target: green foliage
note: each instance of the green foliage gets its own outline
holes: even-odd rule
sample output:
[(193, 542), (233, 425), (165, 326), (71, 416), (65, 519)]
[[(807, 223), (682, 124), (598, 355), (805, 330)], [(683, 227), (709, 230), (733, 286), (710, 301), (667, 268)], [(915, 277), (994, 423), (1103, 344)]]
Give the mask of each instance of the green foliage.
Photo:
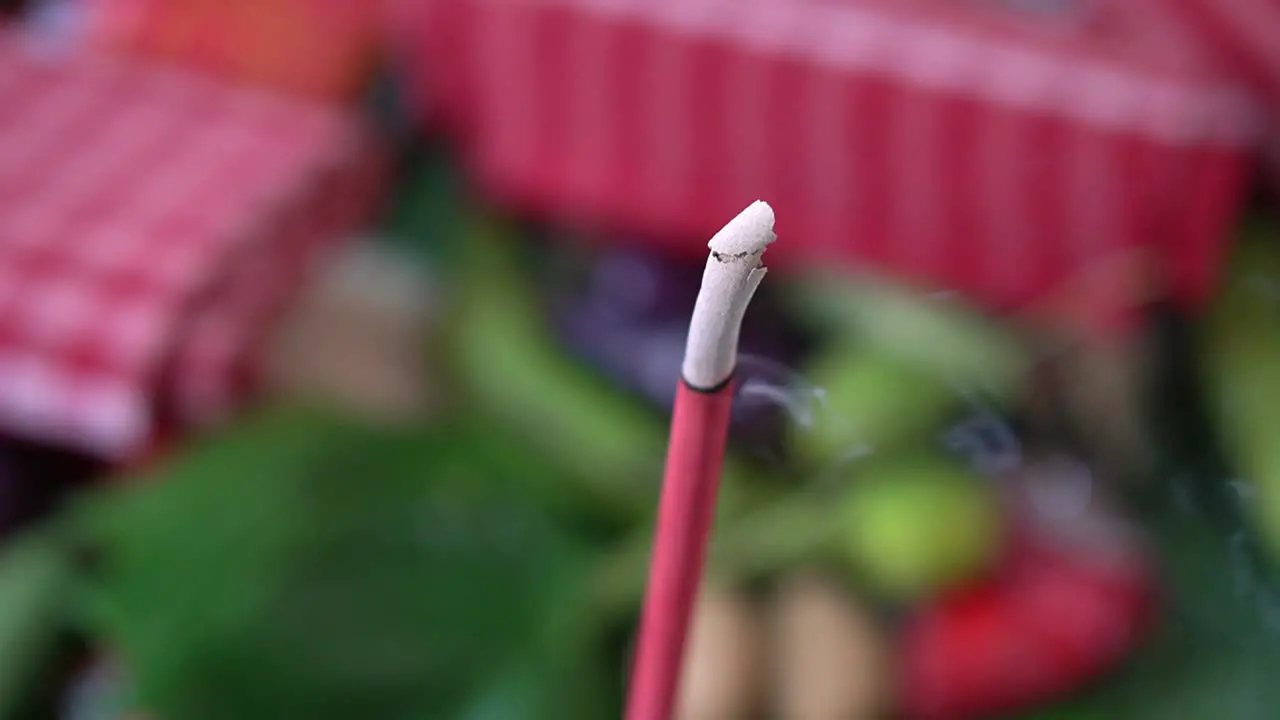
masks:
[(281, 413), (256, 419), (195, 451), (164, 472), (160, 484), (85, 508), (93, 539), (104, 550), (103, 567), (92, 585), (91, 626), (119, 649), (134, 673), (139, 702), (161, 717), (194, 720), (367, 717), (394, 720), (462, 719), (480, 696), (502, 697), (499, 687), (523, 687), (513, 719), (604, 717), (590, 684), (577, 676), (593, 666), (585, 621), (579, 616), (584, 550), (532, 492), (548, 470), (536, 460), (471, 425), (393, 434), (302, 413)]
[(656, 500), (666, 437), (662, 420), (572, 362), (554, 343), (538, 306), (537, 296), (496, 227), (478, 229), (468, 247), (468, 261), (448, 321), (453, 376), (466, 398), (469, 408), (553, 459), (565, 472), (558, 494), (566, 503), (591, 506), (593, 515), (611, 515), (627, 523), (647, 516)]
[(7, 542), (0, 554), (0, 718), (17, 718), (31, 700), (30, 688), (38, 678), (39, 672), (51, 659), (62, 631), (66, 628), (67, 598), (72, 585), (74, 568), (57, 536), (43, 529)]
[(906, 287), (868, 277), (852, 278), (830, 273), (818, 273), (796, 282), (790, 289), (794, 305), (801, 315), (833, 331), (839, 339), (859, 341), (936, 380), (981, 392), (1004, 401), (1020, 388), (1030, 360), (1025, 348), (1007, 328), (955, 300), (942, 301)]

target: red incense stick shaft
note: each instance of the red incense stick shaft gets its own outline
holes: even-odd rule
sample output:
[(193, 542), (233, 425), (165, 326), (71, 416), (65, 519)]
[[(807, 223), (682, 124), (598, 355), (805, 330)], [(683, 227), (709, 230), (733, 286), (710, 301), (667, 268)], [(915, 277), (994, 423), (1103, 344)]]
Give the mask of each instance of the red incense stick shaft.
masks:
[(701, 581), (703, 562), (714, 516), (732, 404), (732, 383), (709, 393), (696, 390), (681, 382), (677, 391), (653, 551), (626, 716), (626, 720), (671, 720), (679, 689), (683, 653), (692, 610)]
[[(708, 242), (710, 253), (692, 315), (674, 411), (650, 571), (626, 716), (627, 720), (671, 720), (679, 689), (684, 646), (693, 606), (701, 580), (703, 561), (714, 515), (732, 403), (732, 377), (736, 364), (738, 339), (744, 312), (766, 271), (760, 259), (767, 246), (775, 240), (773, 210), (759, 200), (742, 211)], [(696, 388), (716, 388), (707, 392)]]

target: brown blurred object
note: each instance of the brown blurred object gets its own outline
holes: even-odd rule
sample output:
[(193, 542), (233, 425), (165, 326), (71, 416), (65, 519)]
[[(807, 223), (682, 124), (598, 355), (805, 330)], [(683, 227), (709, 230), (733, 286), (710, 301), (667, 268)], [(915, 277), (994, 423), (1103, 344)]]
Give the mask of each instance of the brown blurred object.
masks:
[(1137, 337), (1123, 342), (1083, 343), (1071, 348), (1063, 359), (1062, 378), (1066, 411), (1069, 422), (1091, 456), (1105, 468), (1123, 477), (1141, 477), (1151, 468), (1153, 450), (1144, 413), (1145, 383), (1149, 366), (1147, 348)]
[(766, 672), (764, 636), (760, 613), (750, 598), (733, 590), (709, 582), (700, 591), (685, 652), (685, 666), (675, 720), (743, 720), (758, 716), (763, 702), (762, 691), (765, 686)]
[(815, 572), (802, 572), (787, 579), (779, 589), (773, 610), (772, 632), (775, 669), (772, 717), (782, 720), (815, 720), (822, 717), (837, 720), (863, 720), (882, 716), (889, 698), (890, 687), (888, 648), (875, 619), (863, 605), (835, 581)]
[(409, 422), (425, 418), (431, 403), (424, 341), (430, 325), (431, 295), (424, 270), (378, 243), (368, 240), (349, 245), (331, 259), (283, 322), (264, 362), (264, 383), (267, 394), (316, 401), (379, 422)]
[(1141, 331), (1141, 312), (1171, 290), (1162, 279), (1166, 273), (1152, 253), (1136, 248), (1098, 259), (1083, 272), (1044, 298), (1023, 319), (1044, 360), (1041, 387), (1033, 389), (1033, 423), (1043, 429), (1054, 426), (1050, 434), (1063, 433), (1084, 446), (1082, 450), (1111, 473), (1122, 477), (1139, 476), (1149, 469), (1152, 452), (1143, 414), (1149, 348)]
[(1145, 412), (1152, 350), (1143, 337), (1089, 337), (1040, 334), (1034, 341), (1041, 359), (1026, 406), (1031, 424), (1032, 444), (1058, 445), (1066, 443), (1109, 476), (1120, 478), (1142, 477), (1150, 470), (1153, 460), (1153, 448)]

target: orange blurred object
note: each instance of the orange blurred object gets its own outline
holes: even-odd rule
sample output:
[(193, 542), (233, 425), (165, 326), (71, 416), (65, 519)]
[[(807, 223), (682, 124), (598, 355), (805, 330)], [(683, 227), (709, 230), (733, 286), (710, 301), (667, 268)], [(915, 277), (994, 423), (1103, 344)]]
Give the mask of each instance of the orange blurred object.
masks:
[(378, 26), (377, 4), (358, 0), (89, 0), (89, 31), (95, 43), (145, 56), (169, 59), (188, 66), (272, 88), (329, 100), (345, 100), (355, 96), (369, 76), (376, 51)]

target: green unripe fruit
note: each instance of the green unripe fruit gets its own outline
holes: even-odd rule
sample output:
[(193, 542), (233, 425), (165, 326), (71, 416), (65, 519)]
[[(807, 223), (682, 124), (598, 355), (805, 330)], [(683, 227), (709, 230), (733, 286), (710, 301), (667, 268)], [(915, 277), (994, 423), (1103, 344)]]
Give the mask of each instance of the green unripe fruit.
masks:
[(1002, 536), (1000, 504), (993, 490), (960, 466), (936, 458), (915, 458), (875, 468), (857, 478), (843, 502), (841, 550), (878, 591), (898, 599), (914, 599), (970, 578), (991, 564), (1000, 548)]
[(818, 360), (806, 374), (821, 394), (812, 424), (795, 423), (791, 430), (793, 447), (804, 461), (817, 467), (823, 467), (866, 448), (874, 449), (890, 443), (918, 436), (937, 426), (958, 401), (959, 397), (941, 382), (888, 355), (849, 349), (836, 348)]

